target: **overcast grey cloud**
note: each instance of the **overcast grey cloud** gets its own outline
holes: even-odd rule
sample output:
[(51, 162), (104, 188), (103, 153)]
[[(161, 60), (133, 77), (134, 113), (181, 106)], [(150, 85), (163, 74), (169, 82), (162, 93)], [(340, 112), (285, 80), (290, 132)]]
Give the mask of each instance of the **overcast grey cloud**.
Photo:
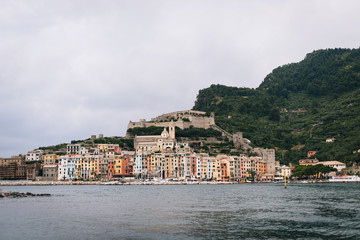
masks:
[(229, 0), (215, 1), (208, 0), (198, 1), (153, 1), (149, 0), (129, 1), (115, 0), (111, 1), (73, 0), (25, 1), (0, 0), (0, 157), (21, 154), (38, 147), (87, 138), (92, 134), (102, 133), (106, 136), (124, 136), (128, 120), (148, 119), (166, 112), (189, 109), (193, 106), (198, 90), (217, 83), (231, 86), (256, 88), (273, 69), (281, 65), (302, 60), (309, 51), (326, 48), (359, 48), (360, 30), (357, 25), (360, 21), (360, 2), (355, 0), (317, 0), (312, 1), (264, 0), (233, 1)]

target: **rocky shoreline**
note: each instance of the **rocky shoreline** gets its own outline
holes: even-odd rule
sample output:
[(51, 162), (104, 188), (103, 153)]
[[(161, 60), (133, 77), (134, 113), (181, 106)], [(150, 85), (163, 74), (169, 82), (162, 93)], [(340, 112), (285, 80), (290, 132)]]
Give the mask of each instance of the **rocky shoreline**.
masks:
[(24, 193), (17, 192), (5, 191), (0, 189), (0, 198), (15, 198), (32, 197), (37, 197), (41, 196), (42, 197), (47, 197), (52, 195), (47, 193), (43, 194), (36, 194), (28, 192)]

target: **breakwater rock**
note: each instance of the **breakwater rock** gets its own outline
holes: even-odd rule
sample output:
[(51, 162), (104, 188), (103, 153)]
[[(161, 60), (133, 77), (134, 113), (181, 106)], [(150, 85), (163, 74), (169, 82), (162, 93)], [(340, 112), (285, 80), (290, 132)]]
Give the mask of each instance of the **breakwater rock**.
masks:
[(32, 197), (40, 197), (38, 196), (44, 197), (51, 196), (51, 194), (36, 194), (28, 192), (24, 193), (17, 192), (13, 192), (0, 190), (0, 198), (15, 198)]

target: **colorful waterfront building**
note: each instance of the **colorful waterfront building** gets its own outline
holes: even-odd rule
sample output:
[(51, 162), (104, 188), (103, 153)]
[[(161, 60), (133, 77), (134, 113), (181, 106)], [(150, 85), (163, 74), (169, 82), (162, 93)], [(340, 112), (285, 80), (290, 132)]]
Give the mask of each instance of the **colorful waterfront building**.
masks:
[(101, 167), (102, 161), (104, 157), (102, 154), (98, 155), (94, 155), (89, 154), (85, 155), (85, 158), (90, 160), (90, 178), (93, 179), (100, 178), (101, 176)]
[(107, 175), (107, 179), (109, 179), (109, 180), (113, 178), (114, 178), (115, 173), (114, 164), (114, 159), (108, 159), (107, 164), (108, 162), (107, 166), (107, 170), (108, 174)]
[(220, 159), (216, 159), (215, 157), (209, 157), (207, 163), (207, 179), (217, 180), (221, 180), (221, 172)]
[(25, 156), (25, 161), (40, 161), (41, 159), (41, 157), (44, 152), (43, 150), (35, 149), (37, 150), (29, 151)]
[(227, 165), (228, 167), (228, 162), (224, 161), (223, 160), (220, 164), (221, 172), (221, 180), (224, 181), (229, 181), (228, 170)]
[(52, 165), (57, 163), (59, 159), (59, 155), (53, 154), (45, 154), (47, 155), (42, 155), (41, 158), (41, 163), (45, 165)]
[(72, 158), (74, 158), (75, 164), (75, 179), (82, 179), (86, 180), (90, 179), (91, 173), (91, 160), (89, 156), (87, 156), (83, 157), (83, 156), (79, 154), (74, 154), (76, 155), (71, 155)]
[(100, 152), (104, 153), (109, 152), (109, 153), (113, 153), (114, 155), (117, 154), (119, 155), (121, 153), (121, 149), (119, 145), (120, 144), (97, 144), (96, 146), (100, 151)]
[(136, 176), (140, 176), (143, 177), (148, 175), (148, 172), (150, 168), (151, 162), (151, 154), (147, 152), (144, 152), (140, 150), (141, 151), (136, 151), (136, 155), (134, 156), (134, 160), (133, 169), (134, 173), (132, 173)]
[(75, 179), (75, 158), (68, 155), (64, 155), (59, 157), (58, 172), (58, 180), (71, 180)]

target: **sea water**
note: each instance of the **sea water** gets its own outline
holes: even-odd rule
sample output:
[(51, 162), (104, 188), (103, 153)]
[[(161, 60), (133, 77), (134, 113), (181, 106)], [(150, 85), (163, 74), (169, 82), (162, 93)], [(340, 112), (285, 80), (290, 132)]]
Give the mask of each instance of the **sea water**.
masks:
[(13, 239), (360, 239), (360, 183), (329, 183), (327, 184), (289, 184), (286, 190), (282, 184), (245, 184), (223, 185), (176, 185), (136, 186), (109, 185), (57, 186), (2, 186), (1, 189), (10, 191), (40, 193), (51, 193), (51, 197), (5, 198), (0, 200), (0, 240)]

